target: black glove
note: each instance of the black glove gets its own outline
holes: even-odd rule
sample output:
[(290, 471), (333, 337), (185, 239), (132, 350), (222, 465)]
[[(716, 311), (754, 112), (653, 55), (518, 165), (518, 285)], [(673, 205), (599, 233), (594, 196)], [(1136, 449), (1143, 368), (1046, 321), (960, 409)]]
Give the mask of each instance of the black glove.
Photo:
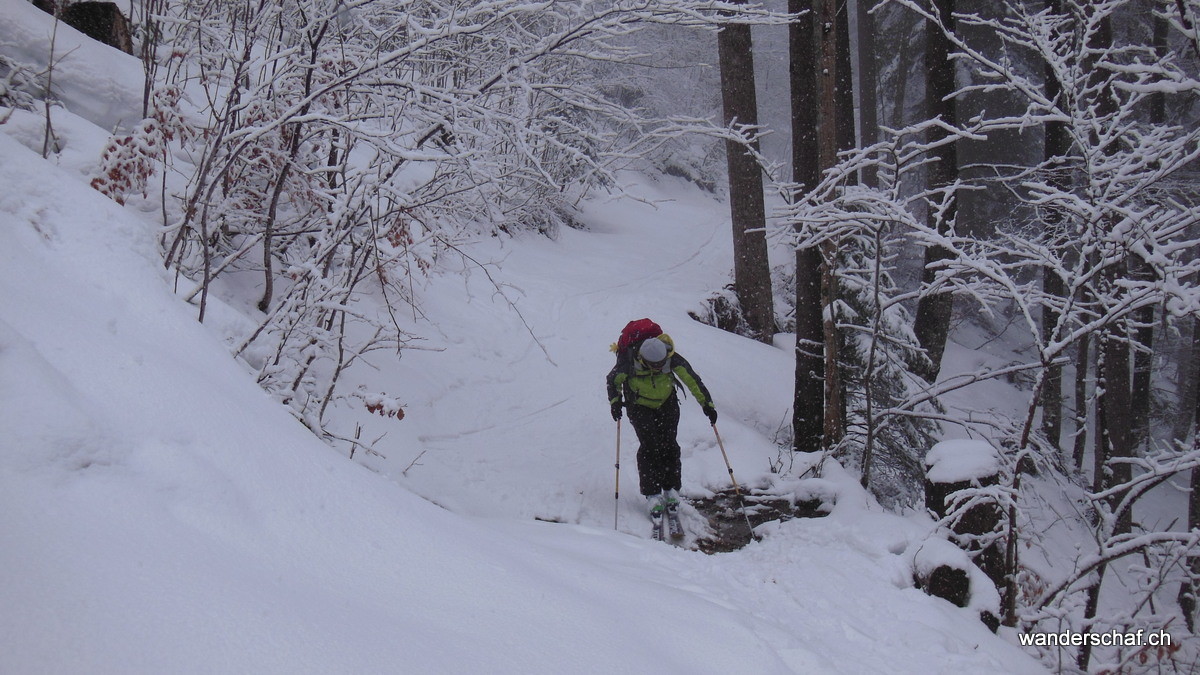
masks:
[(622, 405), (620, 402), (616, 402), (611, 405), (611, 410), (612, 416), (614, 420), (619, 421), (622, 417)]
[(711, 405), (703, 409), (709, 420), (712, 425), (716, 424), (718, 415), (715, 407)]

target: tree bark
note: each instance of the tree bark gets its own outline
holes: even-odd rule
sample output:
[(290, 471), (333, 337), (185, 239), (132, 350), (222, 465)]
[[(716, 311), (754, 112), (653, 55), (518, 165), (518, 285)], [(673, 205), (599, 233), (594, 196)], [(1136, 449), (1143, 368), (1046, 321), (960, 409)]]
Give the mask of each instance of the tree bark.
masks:
[[(1096, 571), (1096, 582), (1087, 589), (1087, 598), (1084, 610), (1085, 632), (1091, 632), (1091, 625), (1097, 614), (1100, 592), (1107, 568), (1107, 563), (1100, 565)], [(1085, 642), (1077, 653), (1076, 664), (1080, 671), (1087, 673), (1092, 651), (1092, 647), (1090, 643)]]
[[(1200, 578), (1200, 556), (1188, 556), (1187, 567), (1190, 572), (1191, 579), (1182, 583), (1179, 595), (1179, 603), (1188, 630), (1194, 634), (1196, 629), (1195, 621), (1197, 602), (1197, 596), (1200, 591), (1197, 582)], [(1188, 513), (1188, 525), (1189, 531), (1195, 531), (1200, 528), (1200, 469), (1192, 469), (1190, 480), (1190, 491)], [(1197, 419), (1200, 419), (1200, 411), (1197, 411)], [(1200, 446), (1193, 445), (1195, 449), (1200, 449)]]
[[(1200, 556), (1193, 555), (1187, 558), (1187, 567), (1191, 574), (1191, 580), (1182, 582), (1179, 593), (1178, 602), (1189, 631), (1195, 633), (1195, 618), (1198, 591), (1197, 582), (1200, 578)], [(1191, 470), (1187, 518), (1189, 532), (1200, 529), (1200, 468)], [(1191, 346), (1193, 370), (1193, 380), (1200, 379), (1200, 318), (1193, 321), (1193, 337)], [(1199, 396), (1192, 414), (1195, 425), (1193, 432), (1193, 450), (1200, 450), (1200, 398)]]
[[(1151, 305), (1138, 310), (1136, 317), (1133, 374), (1133, 395), (1132, 424), (1135, 435), (1135, 445), (1140, 446), (1148, 444), (1151, 436), (1150, 423), (1150, 413), (1153, 380), (1152, 373), (1154, 346), (1155, 307)], [(1160, 59), (1165, 59), (1168, 51), (1167, 41), (1169, 29), (1166, 19), (1155, 15), (1153, 23), (1152, 45)], [(1166, 125), (1166, 95), (1162, 91), (1152, 95), (1150, 101), (1150, 121), (1152, 125)], [(1134, 278), (1144, 282), (1154, 282), (1156, 273), (1141, 258), (1131, 261), (1131, 273)]]
[(852, 58), (850, 34), (850, 3), (842, 0), (837, 9), (836, 20), (836, 64), (835, 83), (836, 111), (834, 116), (837, 126), (837, 150), (842, 151), (854, 148), (857, 143), (855, 106), (854, 105), (854, 74), (852, 68)]
[[(956, 122), (955, 83), (955, 65), (949, 58), (951, 47), (949, 40), (938, 27), (930, 25), (926, 27), (926, 91), (929, 118), (939, 118), (951, 125)], [(929, 292), (919, 299), (913, 332), (930, 360), (929, 369), (921, 375), (929, 382), (937, 380), (948, 336), (953, 309), (953, 298), (949, 292)], [(955, 143), (947, 143), (932, 150), (935, 160), (929, 167), (929, 186), (934, 189), (948, 187), (957, 180), (958, 168)], [(934, 282), (937, 264), (951, 256), (945, 247), (934, 245), (926, 248), (922, 283), (927, 286)], [(956, 201), (952, 199), (940, 222), (934, 222), (935, 215), (932, 209), (929, 215), (931, 227), (935, 227), (939, 234), (948, 234), (956, 213)], [(933, 0), (943, 25), (952, 27), (956, 0)], [(946, 136), (946, 132), (936, 132), (932, 142)]]
[[(1060, 448), (1062, 427), (1063, 369), (1061, 365), (1048, 364), (1046, 368), (1045, 379), (1041, 392), (1042, 421), (1041, 428), (1043, 434), (1054, 448)], [(1043, 272), (1042, 290), (1046, 295), (1061, 298), (1066, 290), (1062, 281), (1052, 270), (1046, 268)], [(1059, 318), (1059, 314), (1053, 307), (1047, 306), (1042, 309), (1042, 339), (1044, 344), (1055, 339), (1054, 328)]]
[[(1059, 365), (1048, 365), (1040, 402), (1042, 409), (1042, 433), (1054, 448), (1060, 447), (1062, 429), (1063, 367)], [(1066, 123), (1059, 120), (1046, 123), (1043, 157), (1044, 165), (1051, 174), (1048, 180), (1055, 186), (1065, 190), (1069, 186), (1065, 167), (1072, 143)], [(1065, 301), (1066, 291), (1065, 283), (1050, 266), (1042, 271), (1042, 289), (1048, 297)], [(1044, 218), (1044, 226), (1051, 242), (1056, 246), (1066, 246), (1062, 215), (1051, 208)], [(1053, 330), (1059, 319), (1059, 311), (1048, 305), (1042, 309), (1042, 344), (1058, 339)], [(1061, 96), (1062, 87), (1051, 67), (1044, 68), (1046, 97), (1053, 101)], [(1061, 12), (1061, 0), (1047, 0), (1047, 9), (1055, 15)]]
[[(1103, 390), (1100, 403), (1104, 413), (1100, 436), (1109, 462), (1134, 456), (1135, 433), (1124, 417), (1132, 407), (1130, 359), (1125, 320), (1120, 320), (1113, 324), (1102, 341), (1104, 352), (1104, 373)], [(1109, 463), (1106, 472), (1106, 487), (1116, 486), (1129, 482), (1132, 477), (1132, 466), (1126, 462)], [(1115, 534), (1130, 533), (1132, 523), (1132, 515), (1128, 510), (1119, 515)], [(1124, 494), (1114, 495), (1112, 506), (1116, 506)]]
[[(726, 147), (734, 253), (734, 286), (742, 311), (755, 339), (768, 343), (772, 341), (775, 330), (773, 301), (765, 231), (766, 221), (762, 172), (754, 153), (758, 151), (757, 141), (750, 148), (729, 139)], [(750, 25), (730, 23), (722, 27), (718, 34), (718, 46), (724, 119), (725, 125), (758, 126), (758, 118), (751, 31)]]
[[(859, 86), (859, 132), (862, 145), (868, 147), (876, 142), (878, 135), (878, 102), (877, 87), (878, 69), (875, 52), (875, 18), (869, 11), (873, 3), (868, 0), (856, 0), (857, 42), (859, 73), (857, 78)], [(871, 187), (877, 187), (877, 172), (875, 167), (865, 167), (862, 172), (861, 179), (864, 184)]]
[[(816, 43), (818, 99), (817, 135), (818, 165), (822, 170), (833, 167), (837, 162), (838, 143), (845, 138), (839, 134), (839, 118), (838, 71), (839, 57), (838, 0), (818, 0), (815, 4), (816, 22), (814, 37)], [(835, 309), (837, 286), (835, 276), (837, 253), (835, 243), (827, 242), (821, 246), (822, 269), (821, 274), (822, 318), (824, 345), (824, 402), (823, 447), (830, 448), (840, 442), (844, 433), (844, 412), (838, 348), (840, 343), (836, 322)]]
[(1090, 364), (1091, 341), (1089, 335), (1083, 335), (1077, 343), (1076, 372), (1074, 387), (1075, 412), (1074, 416), (1075, 426), (1072, 454), (1072, 466), (1077, 470), (1082, 471), (1087, 444), (1088, 426), (1090, 400), (1087, 395), (1087, 380)]
[[(845, 0), (839, 0), (836, 17), (836, 55), (834, 118), (837, 131), (837, 151), (851, 151), (857, 144), (857, 116), (855, 112), (850, 27), (850, 3)], [(849, 419), (848, 404), (851, 398), (847, 378), (841, 376), (839, 359), (837, 383), (839, 389), (836, 402), (839, 407), (838, 417), (841, 427), (837, 436), (838, 440), (845, 434), (845, 421)], [(828, 306), (833, 307), (840, 293), (833, 270), (837, 267), (836, 260), (842, 254), (840, 249), (851, 242), (837, 242), (829, 280), (830, 286)], [(845, 337), (836, 327), (836, 321), (831, 321), (827, 340), (836, 340), (838, 355), (842, 350)], [(858, 183), (858, 174), (854, 173), (846, 176), (843, 182), (848, 185)], [(832, 164), (822, 166), (826, 168), (837, 164), (836, 154)], [(835, 317), (832, 311), (828, 315)]]
[[(1097, 428), (1097, 453), (1095, 482), (1107, 488), (1127, 483), (1132, 475), (1132, 468), (1128, 463), (1111, 461), (1132, 457), (1134, 453), (1135, 435), (1126, 417), (1132, 408), (1132, 380), (1129, 339), (1129, 322), (1127, 316), (1120, 316), (1108, 324), (1101, 333), (1098, 352), (1102, 365), (1100, 371), (1098, 406), (1100, 413)], [(1102, 120), (1117, 110), (1117, 102), (1113, 91), (1104, 81), (1107, 77), (1107, 70), (1092, 62), (1112, 47), (1113, 43), (1112, 15), (1102, 18), (1096, 32), (1089, 39), (1089, 55), (1084, 63), (1093, 85), (1098, 87), (1096, 114)], [(1101, 304), (1118, 293), (1119, 282), (1130, 278), (1131, 269), (1128, 257), (1111, 261), (1101, 275)], [(1120, 515), (1114, 529), (1115, 535), (1131, 532), (1132, 512), (1126, 511)], [(1106, 154), (1114, 153), (1113, 140), (1106, 146), (1100, 146), (1100, 139), (1093, 136), (1091, 146)], [(1110, 503), (1114, 508), (1123, 495), (1113, 495)]]
[[(1130, 425), (1133, 449), (1148, 445), (1150, 438), (1150, 413), (1152, 394), (1152, 369), (1154, 354), (1154, 341), (1155, 305), (1148, 305), (1138, 309), (1135, 313), (1132, 347), (1133, 351), (1132, 359)], [(1130, 278), (1144, 282), (1153, 282), (1156, 274), (1141, 258), (1130, 258)]]
[[(795, 302), (796, 366), (793, 408), (793, 450), (801, 452), (816, 452), (822, 447), (824, 416), (824, 343), (821, 307), (821, 254), (816, 246), (796, 249), (796, 295)], [(800, 17), (789, 26), (789, 66), (792, 145), (792, 180), (800, 186), (796, 199), (819, 183), (820, 177), (817, 144), (817, 114), (814, 28), (815, 24), (810, 0), (789, 0), (788, 11)]]

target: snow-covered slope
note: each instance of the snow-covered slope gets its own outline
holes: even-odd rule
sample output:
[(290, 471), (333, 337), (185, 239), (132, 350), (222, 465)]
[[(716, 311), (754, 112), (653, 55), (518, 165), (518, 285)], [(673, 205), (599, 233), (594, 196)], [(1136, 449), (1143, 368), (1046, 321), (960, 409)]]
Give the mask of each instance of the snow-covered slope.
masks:
[(144, 78), (140, 64), (136, 59), (106, 45), (93, 41), (75, 29), (61, 22), (56, 25), (51, 17), (24, 0), (0, 0), (0, 53), (17, 63), (29, 67), (36, 72), (44, 72), (52, 64), (53, 96), (74, 111), (108, 132), (118, 128), (128, 129), (140, 121), (142, 92)]
[[(152, 257), (150, 229), (0, 134), (3, 215), (0, 317), (0, 427), (4, 434), (0, 468), (0, 570), (0, 602), (4, 607), (0, 665), (5, 672), (387, 672), (393, 669), (528, 672), (575, 666), (633, 669), (672, 649), (670, 662), (690, 671), (716, 663), (773, 662), (770, 647), (738, 615), (703, 598), (622, 573), (614, 574), (578, 555), (538, 548), (441, 510), (330, 452), (266, 397), (171, 294)], [(693, 616), (673, 646), (655, 646), (663, 606)], [(635, 551), (646, 544), (634, 541), (614, 544)]]
[[(392, 672), (1037, 672), (1040, 666), (962, 610), (912, 588), (905, 552), (925, 535), (922, 523), (878, 512), (832, 464), (827, 477), (842, 493), (831, 517), (766, 527), (764, 541), (732, 554), (709, 556), (645, 540), (627, 425), (618, 532), (611, 529), (613, 431), (602, 389), (610, 342), (623, 321), (649, 314), (664, 323), (714, 391), (732, 461), (745, 483), (763, 480), (775, 450), (768, 437), (785, 412), (790, 376), (788, 352), (737, 338), (686, 320), (686, 310), (726, 275), (729, 246), (720, 204), (675, 182), (634, 187), (657, 203), (593, 200), (583, 214), (592, 231), (567, 231), (556, 241), (539, 238), (481, 242), (471, 251), (491, 274), (442, 274), (425, 281), (420, 329), (430, 350), (409, 350), (399, 362), (379, 362), (378, 378), (406, 404), (405, 421), (377, 420), (388, 433), (369, 471), (319, 442), (259, 389), (212, 329), (174, 294), (155, 248), (155, 224), (86, 188), (83, 147), (98, 136), (80, 118), (62, 118), (81, 155), (43, 160), (20, 142), (33, 145), (32, 118), (0, 125), (0, 476), (0, 673)], [(693, 402), (684, 402), (685, 490), (700, 491), (727, 483), (723, 460)], [(95, 91), (118, 91), (123, 85), (102, 75), (130, 70), (124, 57), (84, 43)], [(42, 17), (31, 15), (5, 36), (40, 34)], [(0, 17), (25, 17), (18, 0), (0, 0)], [(71, 109), (93, 122), (108, 123), (96, 104)]]
[[(898, 663), (914, 670), (950, 666), (1003, 673), (1035, 666), (960, 610), (910, 588), (899, 556), (912, 532), (892, 531), (902, 520), (845, 509), (846, 516), (781, 526), (762, 544), (738, 554), (709, 557), (599, 528), (468, 518), (451, 514), (331, 452), (264, 395), (173, 294), (152, 250), (153, 229), (0, 133), (0, 180), (12, 188), (0, 195), (0, 430), (0, 579), (0, 668), (6, 672), (454, 672), (637, 671), (659, 666), (680, 672), (851, 672)], [(536, 439), (543, 429), (531, 421), (524, 428)]]

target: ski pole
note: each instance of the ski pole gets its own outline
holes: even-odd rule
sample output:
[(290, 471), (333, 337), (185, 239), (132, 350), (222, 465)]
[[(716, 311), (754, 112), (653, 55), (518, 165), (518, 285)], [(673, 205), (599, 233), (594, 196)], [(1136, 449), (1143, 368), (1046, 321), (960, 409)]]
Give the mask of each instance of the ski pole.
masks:
[(614, 506), (614, 530), (617, 530), (619, 505), (620, 461), (621, 433), (621, 422), (618, 418), (616, 421), (617, 426), (616, 445), (615, 481)]
[(733, 485), (736, 493), (740, 496), (740, 488), (734, 476), (733, 470), (717, 428), (713, 423), (712, 428), (724, 460)]
[(744, 517), (750, 530), (750, 536), (754, 539), (753, 527), (747, 514), (745, 502), (738, 483), (735, 478), (733, 470), (719, 433), (715, 424), (713, 424), (712, 428), (728, 470), (729, 475), (737, 496), (741, 505), (741, 509)]

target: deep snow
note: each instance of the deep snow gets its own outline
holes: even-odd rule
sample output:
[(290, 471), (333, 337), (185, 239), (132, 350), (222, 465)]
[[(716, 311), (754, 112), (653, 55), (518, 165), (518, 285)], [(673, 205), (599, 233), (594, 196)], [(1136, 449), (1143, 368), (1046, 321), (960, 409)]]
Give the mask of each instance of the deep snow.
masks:
[[(618, 531), (612, 530), (615, 429), (604, 399), (603, 378), (613, 359), (607, 348), (625, 321), (647, 315), (661, 322), (713, 391), (732, 465), (743, 484), (796, 488), (766, 470), (779, 453), (771, 437), (786, 417), (791, 385), (790, 351), (745, 340), (693, 322), (686, 312), (727, 280), (731, 253), (724, 205), (684, 184), (628, 177), (639, 200), (591, 197), (580, 214), (589, 231), (564, 230), (558, 238), (482, 239), (469, 249), (489, 273), (463, 258), (420, 282), (420, 316), (410, 328), (424, 340), (397, 360), (377, 357), (357, 378), (401, 400), (407, 417), (399, 422), (342, 407), (341, 420), (363, 422), (384, 458), (361, 454), (353, 461), (317, 440), (258, 388), (224, 342), (240, 324), (228, 306), (205, 326), (176, 294), (155, 247), (154, 217), (113, 203), (85, 185), (107, 128), (121, 113), (137, 62), (60, 30), (88, 71), (64, 80), (66, 110), (54, 113), (69, 150), (46, 162), (38, 156), (36, 116), (16, 114), (0, 130), (0, 380), (0, 672), (690, 672), (1039, 672), (1041, 666), (964, 610), (912, 589), (910, 552), (926, 537), (928, 522), (884, 513), (833, 463), (825, 478), (840, 494), (831, 517), (763, 526), (764, 540), (735, 553), (710, 556), (649, 541), (634, 470), (632, 430), (625, 424)], [(697, 495), (729, 484), (724, 460), (694, 401), (683, 402), (684, 492)], [(49, 23), (21, 0), (0, 0), (0, 51), (36, 58)], [(686, 523), (695, 533), (701, 519), (688, 511)]]

